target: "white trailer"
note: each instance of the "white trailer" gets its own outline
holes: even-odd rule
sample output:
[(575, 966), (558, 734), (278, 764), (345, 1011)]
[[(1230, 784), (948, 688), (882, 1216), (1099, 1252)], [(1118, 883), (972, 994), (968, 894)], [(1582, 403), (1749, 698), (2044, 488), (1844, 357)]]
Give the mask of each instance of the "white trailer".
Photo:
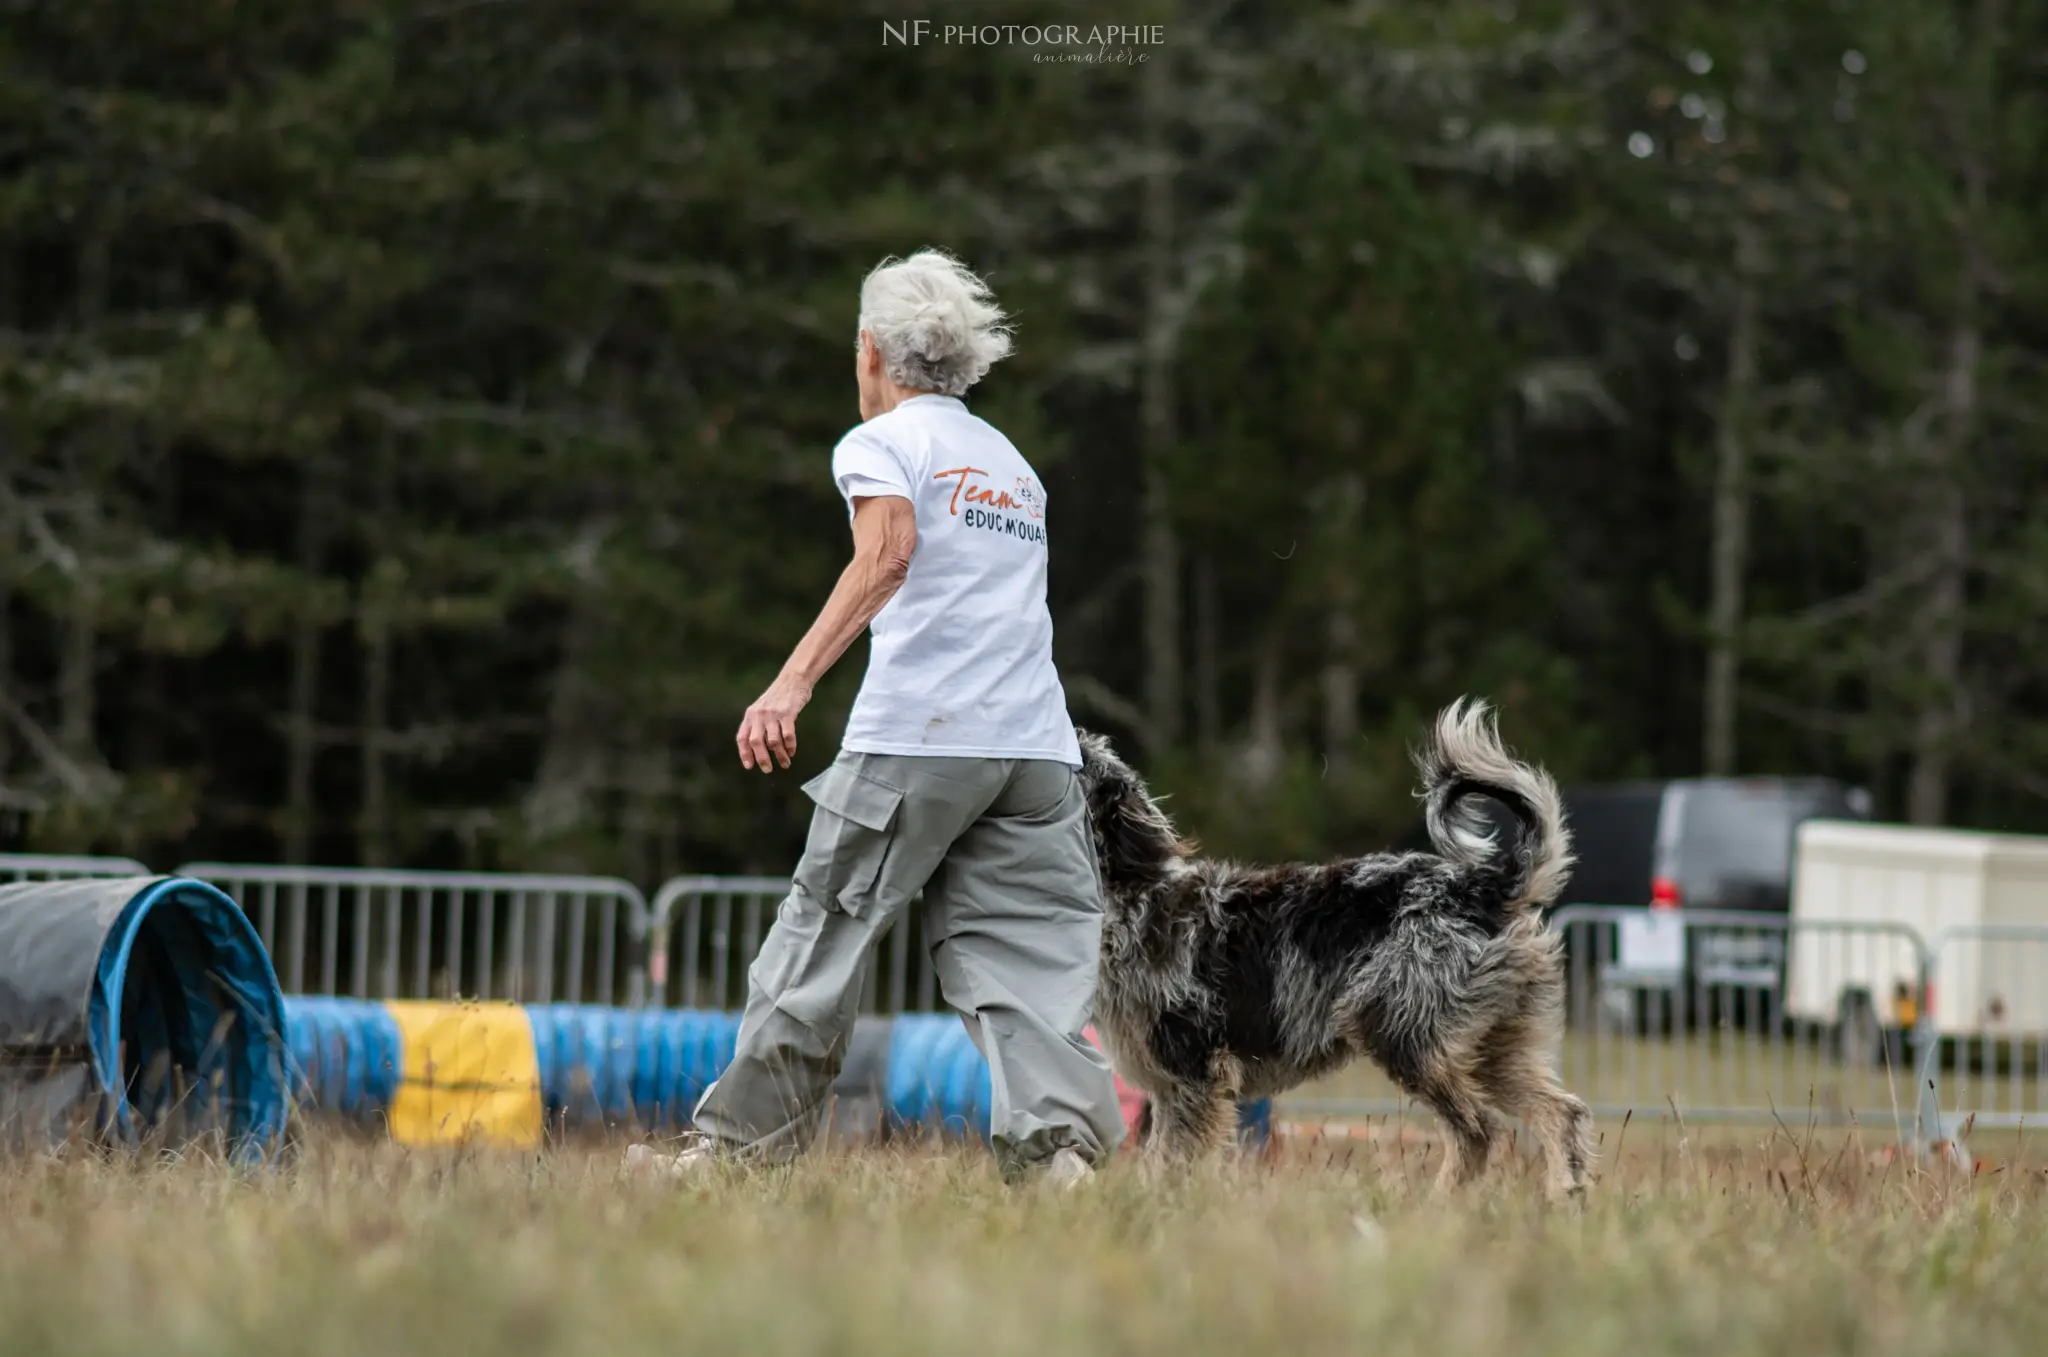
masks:
[[(1785, 1001), (1788, 1017), (1838, 1028), (1847, 1043), (1875, 1037), (1875, 1027), (1909, 1027), (1925, 1010), (1940, 1037), (2007, 1037), (2048, 1034), (2048, 946), (1996, 935), (2000, 927), (2019, 925), (2048, 929), (2048, 838), (1815, 819), (1799, 826), (1790, 903), (1792, 942)], [(1923, 995), (1915, 952), (1899, 931), (1908, 928), (1931, 948), (1949, 928), (1988, 928), (1987, 937), (1960, 936), (1941, 949)]]

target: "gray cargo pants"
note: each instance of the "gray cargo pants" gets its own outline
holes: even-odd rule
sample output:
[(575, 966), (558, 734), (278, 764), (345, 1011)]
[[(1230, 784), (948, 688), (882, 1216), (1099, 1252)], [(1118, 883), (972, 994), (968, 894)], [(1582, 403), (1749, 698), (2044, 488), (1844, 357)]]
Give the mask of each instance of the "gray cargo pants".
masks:
[(803, 788), (816, 805), (804, 854), (754, 965), (734, 1059), (694, 1110), (695, 1128), (750, 1160), (786, 1160), (810, 1146), (846, 1049), (876, 941), (922, 888), (926, 935), (944, 997), (959, 1013), (991, 1068), (993, 1146), (1004, 1177), (1013, 1179), (1065, 1146), (1098, 1163), (1119, 1143), (1124, 1131), (1108, 1061), (1083, 1035), (1096, 985), (1102, 906), (1084, 798), (1074, 771), (1055, 761), (844, 754)]

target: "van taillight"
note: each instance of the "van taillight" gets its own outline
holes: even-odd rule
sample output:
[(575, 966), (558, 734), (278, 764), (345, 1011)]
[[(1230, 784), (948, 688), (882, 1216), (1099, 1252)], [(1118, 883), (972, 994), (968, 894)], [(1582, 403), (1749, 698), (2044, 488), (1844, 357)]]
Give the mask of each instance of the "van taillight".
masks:
[(1682, 905), (1682, 894), (1676, 882), (1666, 877), (1658, 877), (1653, 880), (1651, 899), (1651, 909), (1676, 909)]

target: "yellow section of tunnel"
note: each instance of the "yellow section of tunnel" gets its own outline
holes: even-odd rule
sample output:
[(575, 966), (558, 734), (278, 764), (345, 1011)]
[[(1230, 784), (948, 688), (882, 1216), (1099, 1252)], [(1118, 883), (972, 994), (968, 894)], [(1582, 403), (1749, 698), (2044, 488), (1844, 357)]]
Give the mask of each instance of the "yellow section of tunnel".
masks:
[(400, 1143), (419, 1146), (485, 1144), (516, 1148), (536, 1148), (542, 1139), (544, 1116), (538, 1058), (531, 1024), (523, 1007), (507, 1004), (389, 1001), (386, 1006), (401, 1035), (401, 1077), (388, 1115), (390, 1132)]

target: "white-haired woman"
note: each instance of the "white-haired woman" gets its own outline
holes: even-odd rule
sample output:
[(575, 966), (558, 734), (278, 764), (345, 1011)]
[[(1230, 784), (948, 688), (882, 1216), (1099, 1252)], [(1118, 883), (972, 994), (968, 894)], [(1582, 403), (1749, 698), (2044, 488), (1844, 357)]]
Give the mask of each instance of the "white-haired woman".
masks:
[(736, 736), (743, 767), (788, 769), (797, 747), (796, 724), (817, 683), (864, 628), (873, 632), (869, 663), (835, 763), (804, 787), (816, 808), (792, 887), (755, 961), (734, 1060), (696, 1108), (692, 1140), (666, 1164), (685, 1172), (730, 1156), (752, 1161), (788, 1158), (809, 1146), (845, 1051), (875, 941), (922, 890), (924, 927), (941, 987), (992, 1067), (991, 1140), (1006, 1178), (1045, 1169), (1056, 1181), (1078, 1181), (1122, 1139), (1123, 1127), (1109, 1064), (1083, 1034), (1095, 990), (1102, 911), (1090, 832), (1076, 775), (1081, 757), (1052, 655), (1044, 487), (1021, 453), (960, 399), (1011, 347), (1004, 317), (984, 284), (954, 258), (930, 250), (877, 266), (861, 286), (856, 372), (861, 421), (835, 448), (832, 473), (852, 518), (853, 554), (824, 608), (769, 688), (747, 711)]

